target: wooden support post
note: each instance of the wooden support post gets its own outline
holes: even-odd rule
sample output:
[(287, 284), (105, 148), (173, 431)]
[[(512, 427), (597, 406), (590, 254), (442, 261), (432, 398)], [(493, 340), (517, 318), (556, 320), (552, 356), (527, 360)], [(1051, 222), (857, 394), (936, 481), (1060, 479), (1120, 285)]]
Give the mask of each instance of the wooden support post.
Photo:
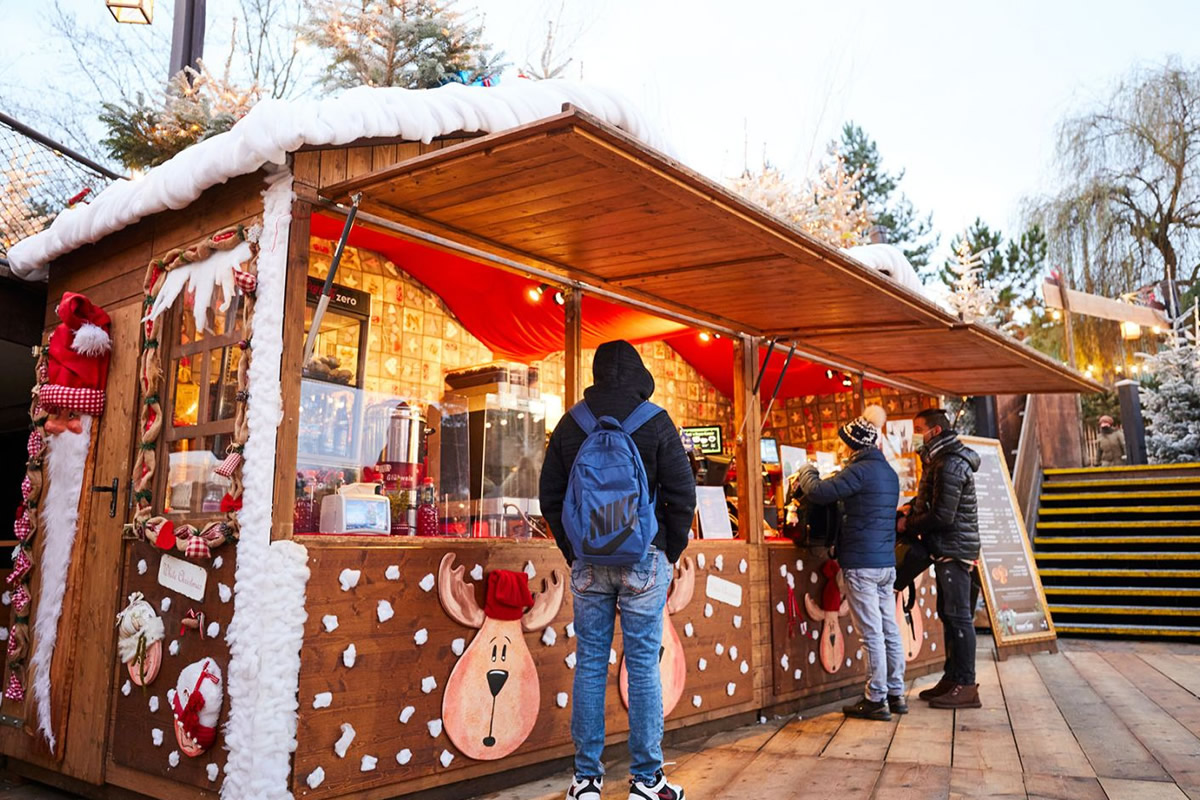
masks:
[(734, 349), (734, 380), (733, 397), (735, 426), (741, 426), (741, 434), (734, 443), (734, 457), (738, 476), (737, 485), (739, 536), (753, 544), (761, 544), (764, 540), (762, 523), (763, 511), (763, 493), (760, 443), (761, 437), (761, 406), (753, 389), (756, 372), (759, 368), (757, 339), (744, 336)]
[(564, 406), (569, 409), (583, 398), (583, 384), (581, 352), (581, 330), (582, 316), (581, 311), (582, 291), (575, 289), (563, 289), (565, 300), (565, 391)]

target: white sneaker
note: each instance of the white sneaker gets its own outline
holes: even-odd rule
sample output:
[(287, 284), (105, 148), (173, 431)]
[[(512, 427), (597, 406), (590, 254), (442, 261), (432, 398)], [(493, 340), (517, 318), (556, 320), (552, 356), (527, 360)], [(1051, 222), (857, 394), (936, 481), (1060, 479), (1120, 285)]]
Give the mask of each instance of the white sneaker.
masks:
[(654, 784), (648, 785), (636, 780), (631, 780), (630, 787), (629, 800), (684, 800), (685, 796), (682, 787), (668, 783), (664, 774), (660, 771)]
[(601, 796), (603, 783), (603, 778), (579, 778), (574, 778), (566, 796), (567, 800), (601, 800)]

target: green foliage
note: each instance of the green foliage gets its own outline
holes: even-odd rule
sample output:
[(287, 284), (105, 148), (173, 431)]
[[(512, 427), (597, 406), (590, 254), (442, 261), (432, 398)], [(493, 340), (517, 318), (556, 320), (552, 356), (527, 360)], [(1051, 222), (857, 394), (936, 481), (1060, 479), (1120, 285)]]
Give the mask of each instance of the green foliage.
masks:
[[(1001, 230), (993, 230), (978, 216), (965, 233), (954, 238), (950, 245), (956, 250), (965, 241), (969, 253), (983, 253), (981, 283), (993, 292), (994, 300), (983, 321), (1023, 341), (1049, 321), (1037, 309), (1040, 284), (1045, 272), (1047, 253), (1047, 239), (1038, 224), (1032, 225), (1016, 239), (1005, 241)], [(952, 259), (947, 259), (938, 275), (947, 286), (952, 288), (956, 277)]]
[(1200, 354), (1193, 333), (1185, 328), (1168, 345), (1146, 360), (1148, 378), (1141, 391), (1143, 410), (1147, 423), (1146, 438), (1147, 454), (1151, 463), (1179, 463), (1200, 461)]
[(875, 141), (869, 138), (861, 127), (848, 121), (843, 127), (841, 141), (837, 148), (845, 160), (847, 172), (859, 175), (857, 187), (860, 194), (859, 206), (866, 209), (874, 224), (886, 232), (888, 241), (900, 248), (919, 273), (929, 265), (929, 259), (940, 238), (932, 233), (932, 215), (920, 216), (906, 196), (898, 190), (904, 171), (893, 173), (884, 170), (883, 161)]
[(1082, 420), (1085, 427), (1096, 427), (1101, 416), (1110, 416), (1118, 422), (1121, 418), (1119, 397), (1117, 393), (1112, 391), (1081, 394)]

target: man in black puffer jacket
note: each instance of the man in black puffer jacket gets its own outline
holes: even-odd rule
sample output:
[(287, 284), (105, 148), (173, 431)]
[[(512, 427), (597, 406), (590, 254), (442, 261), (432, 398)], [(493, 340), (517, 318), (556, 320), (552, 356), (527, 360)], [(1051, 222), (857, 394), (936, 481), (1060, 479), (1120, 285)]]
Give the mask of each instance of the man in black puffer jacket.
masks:
[(978, 508), (974, 476), (981, 463), (979, 454), (960, 441), (943, 409), (928, 409), (919, 413), (914, 421), (914, 443), (921, 453), (923, 470), (917, 498), (905, 508), (907, 514), (898, 521), (898, 532), (918, 535), (936, 562), (937, 609), (944, 628), (946, 657), (943, 677), (938, 684), (918, 695), (937, 708), (977, 708), (981, 706), (975, 676), (976, 638), (975, 634), (972, 577), (980, 551)]

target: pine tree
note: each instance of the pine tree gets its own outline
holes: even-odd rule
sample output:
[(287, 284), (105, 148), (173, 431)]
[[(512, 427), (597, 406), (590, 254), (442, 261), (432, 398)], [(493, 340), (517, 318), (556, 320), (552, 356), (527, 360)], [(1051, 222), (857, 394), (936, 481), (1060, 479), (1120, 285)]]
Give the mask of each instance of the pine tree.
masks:
[[(969, 253), (980, 254), (979, 283), (991, 291), (992, 299), (982, 321), (1020, 340), (1026, 339), (1036, 325), (1045, 323), (1036, 307), (1038, 291), (1045, 268), (1047, 244), (1044, 234), (1035, 223), (1017, 239), (1007, 241), (999, 230), (993, 230), (978, 217), (964, 233), (950, 241), (956, 253), (964, 242)], [(948, 259), (941, 268), (939, 276), (943, 283), (952, 290), (960, 276), (957, 271), (958, 259), (956, 255)]]
[(50, 220), (52, 215), (30, 203), (30, 197), (37, 188), (43, 184), (47, 172), (34, 168), (32, 152), (11, 154), (8, 165), (0, 171), (0, 222), (0, 255), (5, 254), (11, 245), (33, 232), (41, 230)]
[(1200, 461), (1200, 354), (1195, 333), (1184, 328), (1172, 342), (1153, 355), (1144, 357), (1146, 370), (1150, 377), (1141, 390), (1143, 412), (1147, 421), (1146, 438), (1147, 454), (1151, 463), (1179, 463)]
[(968, 236), (959, 237), (954, 256), (947, 262), (946, 267), (954, 277), (950, 283), (951, 293), (948, 298), (949, 303), (963, 321), (972, 322), (984, 317), (989, 311), (994, 300), (994, 293), (980, 282), (984, 261), (990, 251), (973, 251)]
[(919, 272), (929, 266), (929, 258), (940, 237), (932, 233), (932, 215), (920, 216), (909, 200), (898, 188), (905, 172), (890, 173), (883, 169), (883, 160), (874, 141), (867, 136), (861, 127), (848, 121), (843, 127), (839, 151), (843, 154), (848, 170), (859, 175), (858, 189), (860, 196), (860, 207), (866, 210), (874, 224), (884, 231), (889, 242), (899, 247)]
[(491, 83), (506, 65), (502, 63), (503, 53), (493, 53), (490, 45), (483, 40), (483, 27), (458, 12), (456, 0), (308, 0), (308, 19), (301, 29), (302, 38), (327, 52), (329, 59), (323, 81), (328, 88), (350, 88), (361, 85), (412, 88), (433, 88), (450, 82)]

